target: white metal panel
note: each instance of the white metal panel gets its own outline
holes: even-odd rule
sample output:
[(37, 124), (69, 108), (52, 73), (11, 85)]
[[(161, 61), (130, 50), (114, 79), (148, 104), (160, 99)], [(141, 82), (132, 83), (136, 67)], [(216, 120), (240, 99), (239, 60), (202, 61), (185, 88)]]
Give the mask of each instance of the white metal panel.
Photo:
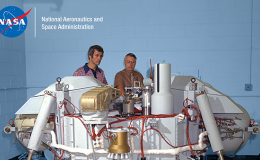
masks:
[[(243, 113), (239, 108), (235, 102), (228, 96), (224, 94), (217, 90), (207, 83), (203, 82), (196, 78), (196, 80), (198, 90), (202, 91), (205, 90), (208, 96), (212, 109), (213, 113)], [(190, 76), (175, 76), (170, 79), (172, 80), (171, 87), (171, 91), (174, 95), (174, 97), (178, 96), (179, 97), (181, 96), (177, 94), (181, 94), (183, 93), (177, 91), (181, 91), (187, 91), (189, 86), (189, 83), (191, 83), (191, 78), (195, 78), (196, 77)], [(178, 99), (174, 98), (174, 105), (177, 104), (179, 104), (178, 106), (174, 106), (176, 108), (181, 107), (180, 104), (181, 104), (182, 105), (184, 99), (188, 97), (184, 97), (182, 100), (182, 98)], [(176, 101), (177, 99), (177, 103)]]
[[(76, 106), (80, 108), (80, 99), (82, 94), (87, 91), (91, 89), (96, 87), (103, 86), (104, 84), (98, 80), (91, 76), (71, 76), (67, 77), (64, 77), (61, 81), (60, 83), (69, 84), (69, 91), (65, 91), (65, 98), (69, 100)], [(44, 91), (47, 90), (53, 92), (55, 92), (55, 86), (56, 82), (34, 96), (29, 99), (15, 114), (38, 114), (44, 97)], [(72, 106), (68, 102), (68, 107), (71, 111)], [(52, 108), (51, 113), (54, 113), (54, 111)]]

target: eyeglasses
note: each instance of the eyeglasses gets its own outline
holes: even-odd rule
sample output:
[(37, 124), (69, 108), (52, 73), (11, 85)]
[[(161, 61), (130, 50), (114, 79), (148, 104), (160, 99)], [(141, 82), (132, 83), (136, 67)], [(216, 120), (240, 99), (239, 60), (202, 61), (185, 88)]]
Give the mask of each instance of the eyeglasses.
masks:
[(130, 61), (128, 60), (125, 62), (129, 64), (130, 63), (135, 64), (137, 62), (135, 61)]

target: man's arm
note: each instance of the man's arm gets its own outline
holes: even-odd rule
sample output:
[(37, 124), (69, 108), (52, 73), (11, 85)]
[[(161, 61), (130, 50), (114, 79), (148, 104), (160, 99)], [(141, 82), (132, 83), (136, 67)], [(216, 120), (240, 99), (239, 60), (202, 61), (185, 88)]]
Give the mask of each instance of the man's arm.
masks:
[(120, 72), (118, 72), (115, 77), (114, 82), (114, 87), (120, 90), (123, 96), (125, 94), (124, 85), (122, 81), (122, 74), (121, 76)]
[(123, 96), (125, 93), (125, 91), (123, 86), (119, 85), (120, 86), (115, 87), (120, 90)]

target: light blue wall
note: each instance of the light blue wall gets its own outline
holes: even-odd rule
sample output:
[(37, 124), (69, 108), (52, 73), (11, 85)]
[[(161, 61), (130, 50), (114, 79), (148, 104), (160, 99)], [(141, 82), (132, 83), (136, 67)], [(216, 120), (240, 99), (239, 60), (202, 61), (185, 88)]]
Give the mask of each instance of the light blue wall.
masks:
[[(7, 38), (0, 34), (0, 131), (1, 129), (0, 138), (0, 160), (6, 160), (14, 157), (20, 154), (26, 152), (16, 139), (15, 143), (13, 143), (13, 139), (11, 134), (8, 135), (4, 133), (4, 127), (9, 123), (9, 119), (15, 119), (15, 112), (25, 103), (27, 99), (26, 80), (25, 50), (25, 33), (20, 36), (15, 38)], [(16, 6), (23, 9), (23, 2), (19, 0), (0, 0), (0, 10), (7, 6)]]
[[(172, 64), (172, 72), (181, 75), (193, 75), (210, 84), (218, 90), (230, 96), (236, 102), (242, 105), (255, 120), (260, 122), (259, 114), (260, 86), (260, 74), (258, 70), (260, 66), (260, 0), (253, 0), (253, 10), (251, 0), (102, 0), (96, 1), (88, 0), (68, 1), (58, 0), (54, 1), (24, 0), (24, 11), (32, 10), (28, 17), (28, 25), (25, 32), (25, 55), (21, 54), (20, 62), (9, 62), (8, 58), (0, 63), (1, 67), (0, 80), (2, 87), (11, 87), (12, 77), (24, 79), (25, 71), (22, 67), (26, 61), (26, 77), (28, 98), (34, 95), (54, 82), (57, 77), (71, 76), (75, 70), (83, 65), (87, 61), (86, 54), (89, 47), (95, 44), (101, 45), (106, 52), (100, 66), (104, 71), (109, 84), (113, 85), (114, 77), (117, 72), (123, 69), (123, 58), (127, 53), (132, 52), (138, 57), (136, 69), (146, 77), (149, 69), (149, 56), (154, 64), (164, 61)], [(58, 22), (48, 23), (42, 22), (42, 17), (102, 17), (104, 22), (86, 23), (94, 26), (94, 30), (51, 30), (45, 31), (41, 29), (41, 24), (59, 24)], [(250, 139), (238, 154), (243, 155), (258, 155), (260, 151), (258, 147), (260, 140), (258, 135), (255, 140)], [(19, 54), (14, 51), (14, 39), (7, 39), (0, 35), (0, 52), (4, 51), (15, 56)], [(10, 72), (21, 68), (23, 75), (9, 75), (9, 65), (11, 67)], [(9, 92), (17, 92), (21, 90), (0, 90), (2, 99)], [(244, 91), (245, 86), (252, 81), (253, 91)], [(17, 69), (12, 69), (13, 65), (8, 63), (21, 64)], [(17, 102), (6, 98), (4, 98), (4, 102), (9, 103)], [(1, 142), (10, 144), (5, 136)], [(24, 47), (22, 39), (19, 47)], [(25, 79), (18, 84), (24, 85)], [(10, 118), (1, 116), (5, 121)], [(2, 4), (10, 5), (5, 0)], [(13, 115), (14, 111), (7, 114)], [(21, 39), (23, 35), (15, 39)], [(64, 22), (60, 24), (69, 24)]]

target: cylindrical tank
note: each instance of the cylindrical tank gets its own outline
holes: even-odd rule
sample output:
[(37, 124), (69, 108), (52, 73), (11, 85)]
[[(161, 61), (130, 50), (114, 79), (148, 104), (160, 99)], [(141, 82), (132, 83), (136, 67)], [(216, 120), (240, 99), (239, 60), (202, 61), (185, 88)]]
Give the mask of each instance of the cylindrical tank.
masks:
[(211, 107), (208, 97), (206, 93), (203, 93), (196, 97), (198, 103), (205, 127), (208, 133), (208, 135), (212, 148), (213, 152), (216, 152), (224, 149), (222, 141), (219, 130), (218, 129), (213, 113)]
[(45, 132), (47, 122), (50, 115), (50, 112), (52, 108), (53, 104), (55, 100), (55, 98), (54, 97), (49, 95), (45, 95), (44, 99), (41, 106), (40, 110), (35, 123), (31, 136), (28, 146), (29, 149), (33, 150), (37, 150), (41, 143), (42, 137), (44, 134), (44, 130)]
[(135, 112), (134, 111), (134, 107), (135, 99), (134, 99), (131, 97), (127, 97), (123, 102), (123, 116), (134, 116)]
[(109, 153), (126, 153), (130, 152), (130, 148), (128, 144), (127, 130), (125, 129), (112, 129), (114, 130), (110, 130), (112, 137), (110, 140)]
[(142, 96), (142, 115), (151, 115), (151, 101), (152, 89), (150, 85), (145, 86), (143, 87)]
[(174, 109), (173, 104), (174, 104), (173, 100), (173, 96), (171, 92), (171, 64), (155, 64), (154, 71), (154, 92), (151, 98), (151, 114), (172, 114), (174, 113)]

